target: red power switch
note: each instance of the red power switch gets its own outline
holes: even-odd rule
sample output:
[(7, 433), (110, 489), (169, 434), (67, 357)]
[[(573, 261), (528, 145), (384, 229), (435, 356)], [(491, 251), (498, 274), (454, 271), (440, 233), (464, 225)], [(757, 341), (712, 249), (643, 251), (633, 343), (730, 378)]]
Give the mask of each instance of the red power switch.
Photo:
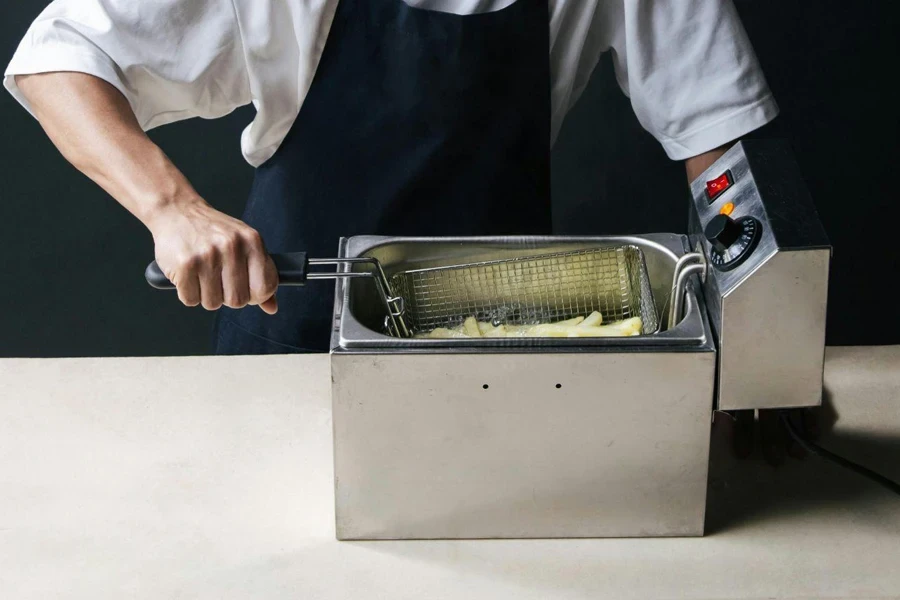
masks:
[(706, 190), (709, 202), (714, 201), (717, 197), (730, 188), (733, 183), (733, 179), (730, 171), (727, 171), (715, 179), (706, 182)]

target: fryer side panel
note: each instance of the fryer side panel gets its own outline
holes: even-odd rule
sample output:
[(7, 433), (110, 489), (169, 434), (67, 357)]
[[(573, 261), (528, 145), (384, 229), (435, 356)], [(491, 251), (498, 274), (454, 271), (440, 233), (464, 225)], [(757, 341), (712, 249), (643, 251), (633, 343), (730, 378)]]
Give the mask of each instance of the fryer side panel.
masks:
[(830, 254), (828, 250), (780, 251), (742, 283), (723, 298), (719, 358), (720, 365), (719, 376), (718, 408), (722, 410), (785, 408), (819, 406), (822, 400), (827, 289)]

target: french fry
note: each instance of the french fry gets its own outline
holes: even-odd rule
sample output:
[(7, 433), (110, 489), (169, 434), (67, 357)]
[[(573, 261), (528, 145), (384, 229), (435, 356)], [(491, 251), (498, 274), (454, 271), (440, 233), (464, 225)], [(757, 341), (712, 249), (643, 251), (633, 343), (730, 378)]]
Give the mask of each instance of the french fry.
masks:
[(515, 338), (526, 337), (526, 333), (529, 328), (528, 326), (514, 325), (506, 325), (505, 337)]
[(575, 331), (578, 327), (574, 326), (569, 326), (557, 324), (541, 324), (530, 327), (527, 331), (525, 337), (569, 337), (571, 332)]
[(445, 328), (437, 328), (429, 332), (417, 335), (416, 337), (425, 338), (465, 338), (470, 337), (465, 334), (457, 330)]
[(572, 337), (623, 337), (636, 335), (640, 335), (642, 331), (642, 322), (639, 317), (635, 317), (606, 325), (594, 327), (578, 327), (572, 333)]
[(483, 337), (488, 338), (503, 338), (508, 337), (508, 331), (507, 326), (501, 324), (497, 327), (493, 327), (488, 331), (483, 334)]
[(580, 324), (585, 321), (584, 317), (579, 316), (574, 318), (554, 323), (551, 325), (564, 326), (576, 326)]
[(479, 327), (479, 323), (476, 321), (475, 317), (469, 317), (464, 321), (463, 328), (463, 333), (470, 337), (479, 338), (483, 336)]
[(581, 328), (573, 329), (569, 332), (567, 337), (623, 337), (632, 335), (631, 331), (615, 327), (611, 325), (603, 326)]
[(635, 317), (603, 325), (600, 312), (595, 311), (586, 317), (578, 317), (554, 323), (546, 323), (535, 325), (500, 325), (495, 327), (490, 323), (477, 321), (475, 317), (468, 317), (462, 325), (452, 328), (438, 328), (430, 332), (416, 335), (417, 338), (498, 338), (509, 337), (513, 338), (552, 337), (621, 337), (642, 335), (642, 319)]
[(602, 323), (602, 316), (600, 312), (594, 311), (586, 318), (580, 323), (579, 327), (587, 327), (600, 326)]
[(629, 329), (632, 331), (632, 334), (638, 334), (642, 333), (643, 325), (642, 319), (639, 317), (632, 317), (621, 322), (621, 327)]

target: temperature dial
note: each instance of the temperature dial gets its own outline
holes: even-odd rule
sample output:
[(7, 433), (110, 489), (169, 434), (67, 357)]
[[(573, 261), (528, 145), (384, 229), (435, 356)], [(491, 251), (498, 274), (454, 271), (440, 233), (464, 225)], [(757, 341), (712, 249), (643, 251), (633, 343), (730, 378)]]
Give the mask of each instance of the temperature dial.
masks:
[(712, 248), (710, 254), (710, 261), (718, 270), (727, 271), (738, 266), (752, 252), (759, 240), (761, 233), (761, 225), (755, 218), (745, 217), (735, 220), (724, 214), (718, 214), (706, 226), (704, 233)]

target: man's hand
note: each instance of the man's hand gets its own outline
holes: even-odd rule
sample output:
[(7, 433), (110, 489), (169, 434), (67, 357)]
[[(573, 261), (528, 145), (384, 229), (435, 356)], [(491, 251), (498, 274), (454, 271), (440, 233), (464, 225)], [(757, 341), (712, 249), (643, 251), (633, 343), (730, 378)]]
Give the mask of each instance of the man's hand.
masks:
[(277, 310), (275, 295), (278, 283), (276, 268), (266, 251), (259, 233), (242, 222), (216, 210), (198, 198), (193, 202), (168, 205), (153, 212), (147, 223), (155, 242), (156, 261), (165, 275), (177, 287), (179, 300), (187, 306), (201, 305), (207, 310), (216, 310), (223, 305), (233, 308), (242, 308), (248, 305), (257, 305), (268, 314), (274, 314)]
[(270, 315), (277, 310), (274, 294), (277, 286), (277, 273), (258, 233), (247, 225), (216, 210), (203, 201), (184, 176), (142, 130), (126, 98), (114, 87), (101, 79), (81, 73), (59, 72), (16, 77), (16, 82), (48, 135), (64, 156), (77, 168), (97, 183), (148, 227), (154, 239), (157, 264), (177, 288), (180, 301), (189, 306), (201, 305), (213, 311), (223, 305), (238, 308), (248, 305), (258, 305)]

